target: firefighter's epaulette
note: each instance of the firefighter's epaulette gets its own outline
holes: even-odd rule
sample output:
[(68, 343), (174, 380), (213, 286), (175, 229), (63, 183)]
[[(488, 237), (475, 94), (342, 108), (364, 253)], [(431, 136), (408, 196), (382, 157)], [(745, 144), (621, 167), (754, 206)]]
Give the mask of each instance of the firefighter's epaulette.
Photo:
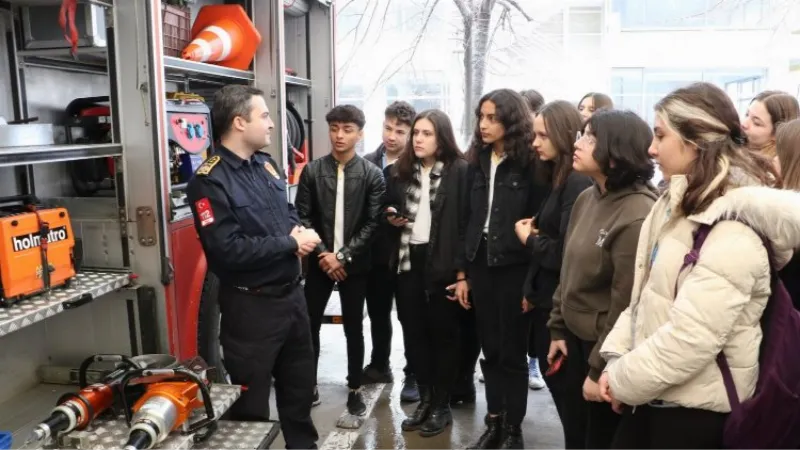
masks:
[(221, 159), (219, 155), (214, 155), (206, 160), (196, 171), (196, 175), (200, 175), (207, 176), (215, 166), (219, 163)]

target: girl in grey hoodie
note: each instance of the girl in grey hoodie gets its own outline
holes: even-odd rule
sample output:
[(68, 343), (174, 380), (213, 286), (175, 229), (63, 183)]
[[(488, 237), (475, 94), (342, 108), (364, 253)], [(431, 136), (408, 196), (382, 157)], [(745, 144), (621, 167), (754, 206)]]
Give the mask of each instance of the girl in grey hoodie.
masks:
[(559, 372), (550, 383), (557, 386), (551, 390), (562, 421), (567, 448), (609, 448), (620, 417), (600, 396), (598, 380), (605, 366), (600, 350), (606, 336), (613, 327), (620, 313), (628, 306), (633, 283), (635, 254), (641, 225), (656, 200), (655, 188), (649, 182), (654, 172), (653, 164), (647, 153), (653, 136), (648, 125), (631, 111), (599, 111), (584, 124), (583, 132), (578, 134), (573, 161), (573, 170), (594, 179), (594, 186), (584, 191), (575, 202), (567, 232), (559, 286), (554, 296), (549, 326), (552, 341), (547, 361), (552, 364), (561, 354), (566, 358)]

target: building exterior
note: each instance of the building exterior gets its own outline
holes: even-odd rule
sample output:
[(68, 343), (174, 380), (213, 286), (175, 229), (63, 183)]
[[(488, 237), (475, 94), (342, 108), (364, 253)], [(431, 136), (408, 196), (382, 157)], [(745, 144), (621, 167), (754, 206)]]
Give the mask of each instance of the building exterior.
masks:
[[(800, 29), (793, 30), (798, 14), (795, 0), (531, 0), (521, 3), (533, 20), (528, 22), (519, 14), (510, 13), (511, 21), (493, 28), (493, 45), (487, 65), (485, 91), (501, 87), (540, 90), (547, 100), (560, 98), (577, 102), (588, 91), (608, 92), (618, 106), (635, 111), (652, 122), (652, 107), (663, 95), (680, 86), (699, 80), (714, 82), (727, 91), (743, 115), (753, 95), (765, 89), (781, 89), (797, 95), (800, 82)], [(428, 16), (417, 1), (360, 0), (365, 8), (349, 7), (339, 15), (338, 103), (353, 103), (364, 108), (368, 118), (364, 148), (370, 150), (380, 143), (382, 111), (394, 99), (408, 100), (419, 109), (440, 108), (449, 114), (457, 130), (461, 127), (464, 76), (460, 16), (453, 0), (442, 0), (429, 19), (425, 32), (419, 33)], [(375, 13), (371, 29), (364, 33), (366, 18), (362, 19), (360, 37), (346, 34), (357, 24), (356, 10)]]

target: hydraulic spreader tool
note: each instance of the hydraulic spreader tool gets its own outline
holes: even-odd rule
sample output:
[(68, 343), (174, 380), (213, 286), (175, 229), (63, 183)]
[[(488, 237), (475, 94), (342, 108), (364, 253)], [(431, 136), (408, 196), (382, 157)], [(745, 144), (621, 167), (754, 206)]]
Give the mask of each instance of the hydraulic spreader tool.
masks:
[[(193, 434), (194, 442), (201, 442), (209, 438), (216, 430), (218, 425), (213, 407), (210, 393), (208, 369), (204, 361), (199, 357), (175, 369), (137, 370), (126, 374), (121, 387), (123, 391), (138, 384), (146, 384), (146, 390), (131, 408), (125, 407), (126, 420), (130, 426), (129, 438), (124, 447), (125, 450), (134, 450), (151, 449), (166, 439), (170, 432), (181, 429), (183, 434)], [(206, 417), (190, 423), (190, 419), (194, 410), (199, 408), (204, 408)]]

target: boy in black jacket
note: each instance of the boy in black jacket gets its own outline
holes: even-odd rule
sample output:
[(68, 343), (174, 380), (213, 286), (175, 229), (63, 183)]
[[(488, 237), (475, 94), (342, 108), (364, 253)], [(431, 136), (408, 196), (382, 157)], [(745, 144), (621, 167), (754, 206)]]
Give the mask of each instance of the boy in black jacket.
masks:
[[(392, 248), (385, 223), (377, 229), (375, 241), (372, 248), (372, 265), (368, 278), (366, 302), (370, 319), (373, 348), (370, 363), (363, 369), (362, 380), (363, 384), (382, 383), (392, 383), (393, 379), (389, 363), (392, 335), (391, 312), (395, 291), (396, 275), (389, 265)], [(416, 114), (415, 108), (406, 102), (396, 101), (386, 108), (383, 124), (383, 142), (375, 151), (366, 155), (365, 159), (373, 163), (382, 170), (396, 161), (404, 150), (410, 136), (411, 124)], [(413, 372), (407, 362), (405, 369), (404, 385), (401, 394), (401, 402), (415, 402), (419, 400), (419, 394)]]

